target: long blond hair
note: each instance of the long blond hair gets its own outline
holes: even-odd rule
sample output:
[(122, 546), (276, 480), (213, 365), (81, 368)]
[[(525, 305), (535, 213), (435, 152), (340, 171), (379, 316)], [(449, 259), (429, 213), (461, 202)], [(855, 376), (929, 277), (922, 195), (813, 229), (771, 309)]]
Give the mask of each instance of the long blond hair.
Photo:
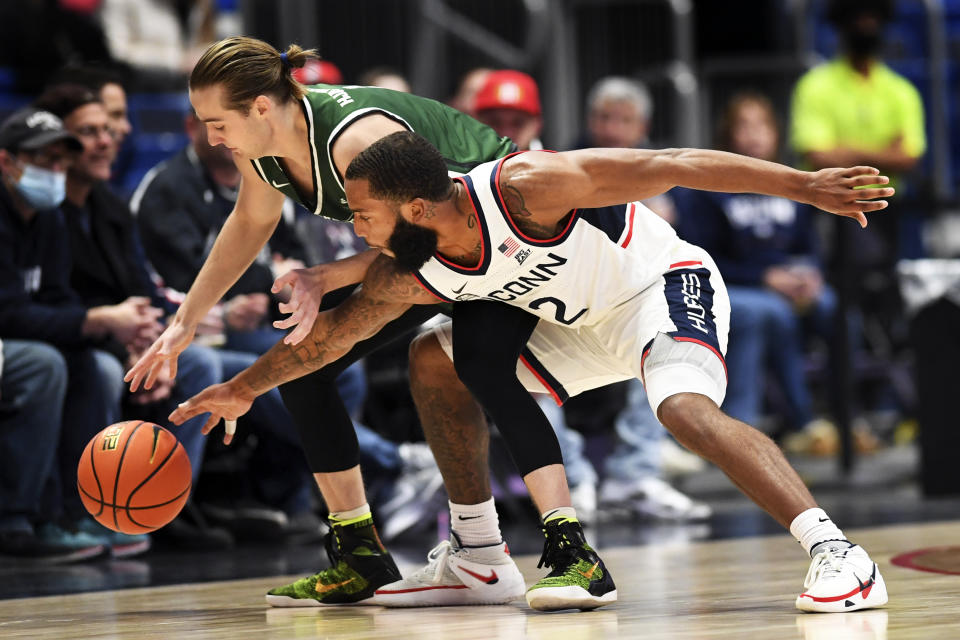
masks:
[(235, 36), (216, 42), (205, 51), (190, 74), (189, 88), (196, 89), (219, 85), (225, 90), (223, 100), (225, 108), (248, 113), (254, 99), (260, 95), (268, 95), (283, 103), (300, 100), (304, 94), (304, 87), (292, 77), (292, 69), (302, 67), (309, 59), (318, 57), (314, 49), (305, 50), (295, 44), (290, 45), (283, 54), (266, 42), (245, 36)]

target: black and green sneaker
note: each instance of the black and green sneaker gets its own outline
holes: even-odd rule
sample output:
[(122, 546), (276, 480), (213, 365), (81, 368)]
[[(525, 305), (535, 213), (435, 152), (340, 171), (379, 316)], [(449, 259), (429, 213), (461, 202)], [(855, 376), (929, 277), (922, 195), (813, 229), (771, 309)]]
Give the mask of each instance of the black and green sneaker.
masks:
[(332, 522), (330, 530), (326, 535), (325, 544), (331, 567), (311, 576), (296, 581), (291, 584), (270, 590), (266, 596), (267, 604), (276, 607), (316, 607), (328, 605), (342, 605), (363, 604), (372, 597), (377, 588), (401, 579), (401, 575), (392, 557), (382, 544), (377, 533), (371, 515), (356, 520), (344, 522)]
[(568, 609), (590, 610), (616, 602), (617, 592), (612, 578), (597, 554), (586, 542), (580, 523), (575, 519), (557, 518), (542, 525), (546, 539), (538, 567), (551, 567), (550, 573), (535, 584), (527, 591), (526, 598), (530, 608), (545, 611)]

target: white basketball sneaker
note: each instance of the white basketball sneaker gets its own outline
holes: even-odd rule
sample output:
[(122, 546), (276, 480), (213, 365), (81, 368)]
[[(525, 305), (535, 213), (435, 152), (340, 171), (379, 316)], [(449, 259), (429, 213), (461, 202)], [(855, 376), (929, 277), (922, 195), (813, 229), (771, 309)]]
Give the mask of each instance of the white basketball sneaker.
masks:
[(813, 558), (810, 568), (804, 581), (804, 592), (799, 595), (796, 601), (796, 607), (802, 611), (815, 612), (840, 612), (879, 607), (887, 603), (888, 599), (886, 588), (877, 566), (862, 547), (857, 544), (844, 549), (829, 549), (816, 554)]
[(525, 583), (522, 575), (510, 555), (505, 543), (480, 547), (467, 547), (460, 544), (455, 534), (451, 533), (451, 540), (441, 542), (429, 552), (427, 565), (406, 578), (383, 586), (376, 590), (370, 604), (392, 607), (496, 605), (504, 604), (523, 597), (525, 592)]

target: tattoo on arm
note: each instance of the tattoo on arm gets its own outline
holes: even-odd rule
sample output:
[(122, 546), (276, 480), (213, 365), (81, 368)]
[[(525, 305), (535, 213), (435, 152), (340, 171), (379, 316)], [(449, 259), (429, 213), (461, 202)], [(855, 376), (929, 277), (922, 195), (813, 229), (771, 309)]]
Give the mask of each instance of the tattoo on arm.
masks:
[(515, 216), (529, 217), (533, 215), (527, 208), (522, 193), (512, 183), (508, 182), (503, 185), (502, 190), (503, 198), (509, 212)]
[(257, 394), (321, 368), (343, 356), (356, 344), (376, 334), (389, 322), (399, 317), (413, 304), (432, 304), (437, 301), (420, 286), (411, 274), (399, 271), (390, 259), (378, 257), (371, 266), (361, 288), (337, 307), (319, 314), (308, 337), (295, 346), (279, 342), (242, 374), (242, 383)]
[(534, 221), (532, 212), (527, 207), (523, 195), (517, 187), (508, 181), (502, 187), (503, 200), (514, 223), (524, 234), (532, 238), (545, 239), (554, 237), (560, 225), (547, 225)]

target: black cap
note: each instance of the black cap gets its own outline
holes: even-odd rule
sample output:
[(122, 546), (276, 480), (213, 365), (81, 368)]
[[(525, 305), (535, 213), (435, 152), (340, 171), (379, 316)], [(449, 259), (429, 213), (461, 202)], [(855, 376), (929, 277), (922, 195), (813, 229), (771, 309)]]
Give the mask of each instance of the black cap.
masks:
[(0, 148), (13, 151), (20, 150), (36, 150), (57, 141), (64, 141), (70, 149), (77, 151), (83, 151), (82, 142), (65, 130), (62, 120), (50, 112), (31, 108), (25, 108), (13, 114), (0, 124)]

